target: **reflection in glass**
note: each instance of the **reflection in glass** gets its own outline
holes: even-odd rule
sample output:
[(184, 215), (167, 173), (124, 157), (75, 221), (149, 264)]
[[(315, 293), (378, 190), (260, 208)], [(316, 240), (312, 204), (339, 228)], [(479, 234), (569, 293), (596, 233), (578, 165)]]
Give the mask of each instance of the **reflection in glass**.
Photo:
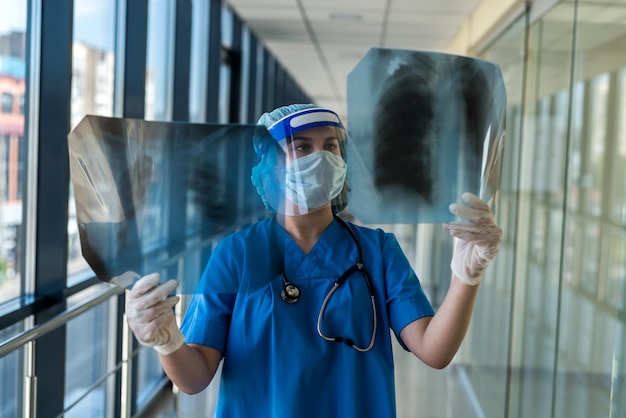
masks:
[(606, 283), (604, 287), (605, 293), (605, 301), (614, 309), (618, 309), (623, 310), (626, 305), (626, 230), (623, 230), (609, 229), (607, 239), (608, 243), (607, 248), (608, 254), (606, 278)]
[(541, 208), (536, 207), (532, 209), (533, 214), (532, 218), (531, 231), (529, 242), (529, 260), (538, 265), (543, 266), (545, 263), (544, 257), (547, 240), (546, 239), (546, 234), (547, 230), (546, 225), (546, 218), (545, 211)]
[(350, 135), (359, 154), (352, 150), (348, 154), (348, 163), (353, 170), (349, 180), (351, 191), (350, 211), (363, 223), (402, 223), (443, 222), (452, 219), (447, 209), (449, 204), (458, 200), (461, 193), (468, 190), (488, 201), (499, 188), (504, 136), (504, 118), (506, 103), (506, 94), (500, 70), (497, 65), (478, 59), (438, 53), (372, 48), (348, 76), (348, 118)]
[[(614, 371), (611, 377), (611, 388), (614, 395), (610, 401), (611, 405), (611, 411), (614, 412), (613, 416), (621, 416), (626, 414), (626, 345), (624, 342), (624, 336), (626, 336), (626, 321), (622, 320), (617, 322), (615, 328), (616, 342), (614, 346), (613, 363), (617, 369), (613, 368)], [(622, 286), (626, 286), (625, 285), (622, 281)]]
[(626, 68), (623, 68), (619, 74), (617, 91), (619, 92), (618, 101), (616, 139), (616, 151), (613, 156), (614, 160), (615, 173), (612, 190), (610, 194), (611, 204), (611, 217), (616, 220), (626, 224)]
[[(625, 51), (626, 27), (623, 23), (624, 2), (588, 5), (578, 2), (578, 21), (574, 22), (577, 41), (573, 59), (573, 89), (572, 93), (568, 179), (568, 197), (563, 244), (567, 253), (571, 251), (571, 260), (563, 260), (563, 269), (569, 271), (568, 261), (576, 265), (572, 280), (565, 275), (558, 320), (564, 333), (557, 333), (558, 345), (555, 354), (555, 374), (553, 416), (560, 418), (613, 417), (622, 416), (626, 411), (621, 400), (624, 395), (624, 343), (623, 288), (626, 278), (623, 268), (626, 255), (624, 243), (624, 223), (612, 202), (622, 202), (626, 191), (615, 188), (616, 183), (623, 185), (624, 174), (619, 165), (621, 118), (624, 93), (619, 78), (626, 64)], [(612, 27), (597, 38), (599, 26)], [(577, 42), (582, 39), (594, 39), (593, 45)], [(564, 4), (560, 12), (567, 10)]]
[[(547, 226), (547, 240), (544, 257), (545, 257), (545, 269), (546, 279), (550, 285), (547, 292), (543, 295), (544, 299), (544, 304), (548, 306), (554, 304), (554, 300), (558, 300), (559, 284), (561, 271), (560, 260), (562, 256), (561, 251), (562, 245), (562, 230), (564, 215), (560, 208), (551, 208), (548, 213)], [(551, 316), (545, 320), (554, 326), (552, 329), (557, 329), (557, 320), (556, 316)]]
[(587, 92), (585, 88), (586, 83), (579, 81), (574, 83), (573, 90), (571, 108), (572, 115), (570, 127), (571, 131), (570, 138), (569, 164), (567, 176), (568, 182), (568, 208), (576, 211), (579, 207), (579, 202), (581, 194), (581, 190), (584, 183), (583, 168), (583, 153), (582, 144), (585, 134), (583, 130), (585, 118), (585, 103)]
[(194, 234), (207, 238), (218, 233), (232, 232), (240, 220), (258, 213), (261, 202), (249, 179), (252, 166), (256, 158), (251, 142), (254, 126), (214, 125), (158, 122), (88, 116), (69, 135), (70, 168), (75, 194), (77, 221), (83, 255), (100, 280), (127, 286), (135, 278), (162, 268), (169, 259), (185, 249), (185, 238)]
[(555, 94), (553, 99), (550, 135), (549, 156), (550, 160), (548, 177), (545, 181), (550, 184), (550, 189), (552, 192), (549, 196), (551, 199), (549, 203), (555, 207), (561, 207), (564, 197), (565, 189), (563, 183), (563, 177), (566, 167), (566, 154), (562, 151), (567, 148), (568, 130), (568, 111), (570, 100), (569, 90), (561, 90)]
[(608, 92), (610, 79), (608, 74), (604, 74), (595, 78), (591, 84), (590, 122), (587, 145), (587, 149), (583, 156), (586, 162), (584, 181), (584, 187), (587, 192), (585, 202), (586, 210), (590, 213), (597, 215), (601, 214), (603, 196), (602, 189), (604, 185), (605, 147), (607, 132)]
[(553, 192), (562, 186), (559, 180), (559, 176), (551, 176), (551, 169), (557, 168), (552, 163), (551, 158), (555, 154), (547, 151), (551, 150), (551, 144), (555, 142), (551, 131), (552, 117), (552, 102), (551, 97), (546, 97), (539, 100), (537, 104), (536, 127), (533, 137), (535, 142), (533, 158), (532, 187), (532, 191), (540, 191)]
[[(512, 367), (507, 412), (510, 417), (547, 417), (552, 415), (554, 395), (554, 368), (559, 332), (563, 329), (569, 341), (577, 341), (578, 335), (571, 334), (578, 329), (559, 321), (559, 298), (563, 298), (563, 279), (570, 283), (578, 280), (580, 254), (576, 245), (576, 228), (571, 228), (566, 231), (573, 234), (563, 241), (564, 220), (569, 219), (563, 212), (566, 194), (564, 189), (566, 170), (576, 166), (577, 162), (567, 161), (568, 141), (571, 149), (580, 149), (573, 137), (583, 138), (584, 131), (573, 132), (568, 126), (572, 104), (569, 100), (572, 95), (575, 99), (581, 96), (567, 94), (569, 83), (568, 60), (572, 53), (565, 47), (551, 49), (549, 54), (544, 52), (547, 45), (545, 30), (552, 26), (541, 23), (530, 26), (527, 43), (530, 49), (527, 53), (529, 61), (526, 75), (528, 83), (525, 99), (523, 136), (520, 140), (521, 161), (520, 166), (520, 187), (517, 204), (520, 209), (517, 216), (518, 234), (514, 240), (519, 249), (516, 253), (513, 301), (512, 339), (515, 345), (510, 350)], [(561, 305), (561, 311), (574, 312), (578, 316), (578, 305), (569, 300)], [(571, 25), (558, 31), (564, 43), (571, 42)], [(572, 260), (566, 267), (561, 259), (564, 254)], [(561, 266), (569, 271), (563, 273)]]
[(208, 71), (208, 51), (207, 47), (209, 40), (209, 25), (206, 24), (206, 16), (209, 16), (209, 12), (210, 2), (203, 0), (192, 0), (192, 9), (191, 48), (190, 68), (189, 107), (189, 121), (194, 122), (206, 122), (206, 115), (207, 79), (206, 75)]
[(590, 220), (577, 223), (577, 228), (582, 228), (583, 232), (582, 239), (582, 243), (581, 272), (580, 280), (581, 288), (595, 296), (599, 282), (599, 277), (600, 273), (599, 266), (599, 261), (601, 248), (601, 229), (599, 223)]
[(580, 256), (583, 243), (582, 237), (583, 231), (578, 225), (578, 222), (570, 222), (565, 226), (567, 239), (564, 243), (563, 266), (563, 279), (565, 284), (571, 286), (579, 286), (581, 278), (581, 261)]
[(22, 252), (21, 232), (24, 226), (22, 222), (22, 210), (24, 193), (26, 157), (24, 104), (26, 91), (26, 18), (27, 4), (25, 0), (3, 2), (1, 9), (3, 17), (0, 21), (0, 95), (1, 99), (0, 116), (0, 303), (11, 299), (20, 295), (21, 289), (20, 279)]

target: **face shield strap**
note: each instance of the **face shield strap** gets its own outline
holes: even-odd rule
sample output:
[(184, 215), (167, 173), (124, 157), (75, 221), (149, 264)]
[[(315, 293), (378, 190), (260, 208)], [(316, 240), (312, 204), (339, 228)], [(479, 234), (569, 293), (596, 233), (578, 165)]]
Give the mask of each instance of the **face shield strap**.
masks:
[(300, 111), (284, 117), (271, 125), (268, 130), (271, 136), (278, 142), (299, 132), (312, 128), (323, 126), (331, 126), (339, 128), (346, 131), (338, 115), (334, 112), (328, 109), (322, 108), (312, 108)]

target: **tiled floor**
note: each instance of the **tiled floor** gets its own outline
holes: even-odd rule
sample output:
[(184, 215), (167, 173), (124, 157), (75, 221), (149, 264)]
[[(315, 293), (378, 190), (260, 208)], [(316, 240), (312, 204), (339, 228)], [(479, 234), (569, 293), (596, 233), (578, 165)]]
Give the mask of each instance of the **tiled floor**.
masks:
[[(397, 418), (480, 418), (482, 414), (473, 407), (471, 391), (464, 384), (463, 368), (453, 365), (443, 370), (437, 370), (429, 368), (412, 355), (396, 347), (396, 386), (398, 411)], [(214, 391), (208, 390), (197, 396), (189, 396), (182, 394), (176, 396), (168, 395), (162, 397), (161, 403), (141, 418), (198, 418), (211, 417), (210, 413), (214, 400)]]

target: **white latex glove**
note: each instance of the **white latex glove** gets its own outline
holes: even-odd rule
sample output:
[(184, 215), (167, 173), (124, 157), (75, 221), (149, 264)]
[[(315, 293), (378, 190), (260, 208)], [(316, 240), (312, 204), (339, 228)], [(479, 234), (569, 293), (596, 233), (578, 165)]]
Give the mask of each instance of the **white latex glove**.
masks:
[(471, 285), (477, 285), (482, 278), (485, 270), (499, 250), (502, 237), (502, 232), (496, 223), (493, 215), (487, 203), (470, 193), (463, 193), (462, 199), (465, 204), (450, 204), (450, 211), (454, 214), (469, 221), (444, 223), (444, 228), (449, 230), (450, 234), (458, 239), (451, 263), (451, 268), (454, 274), (464, 283)]
[(176, 280), (171, 280), (159, 286), (160, 276), (157, 272), (143, 277), (135, 283), (131, 290), (127, 291), (126, 304), (126, 311), (127, 321), (137, 340), (143, 345), (152, 347), (159, 353), (163, 355), (171, 354), (183, 345), (184, 338), (177, 324), (173, 308), (179, 300), (179, 296), (167, 296), (174, 290), (178, 284)]

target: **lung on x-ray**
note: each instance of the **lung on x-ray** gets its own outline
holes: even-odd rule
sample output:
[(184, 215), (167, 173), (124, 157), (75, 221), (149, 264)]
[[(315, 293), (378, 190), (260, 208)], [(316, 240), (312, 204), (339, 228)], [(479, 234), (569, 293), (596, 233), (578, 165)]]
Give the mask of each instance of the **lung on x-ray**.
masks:
[(479, 59), (440, 53), (392, 49), (372, 48), (348, 76), (348, 122), (351, 144), (349, 157), (350, 212), (363, 223), (438, 223), (453, 220), (447, 205), (459, 201), (462, 192), (471, 192), (488, 201), (494, 196), (499, 186), (505, 127), (506, 94), (500, 68), (495, 64)]

